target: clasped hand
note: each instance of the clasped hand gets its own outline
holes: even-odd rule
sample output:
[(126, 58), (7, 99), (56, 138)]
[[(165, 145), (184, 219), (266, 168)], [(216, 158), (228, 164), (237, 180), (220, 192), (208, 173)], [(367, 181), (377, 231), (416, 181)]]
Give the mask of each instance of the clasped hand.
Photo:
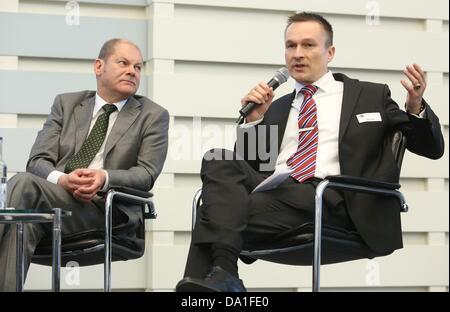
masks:
[(62, 186), (66, 190), (72, 194), (76, 199), (84, 201), (90, 201), (104, 185), (106, 179), (106, 175), (103, 170), (91, 169), (76, 169), (70, 173), (61, 176), (58, 180), (58, 185)]

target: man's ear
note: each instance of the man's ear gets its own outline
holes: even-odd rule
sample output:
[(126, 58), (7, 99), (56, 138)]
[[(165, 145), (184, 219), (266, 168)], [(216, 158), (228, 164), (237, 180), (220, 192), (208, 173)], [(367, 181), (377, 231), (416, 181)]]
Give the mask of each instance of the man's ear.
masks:
[(94, 62), (94, 72), (96, 76), (100, 76), (103, 70), (104, 65), (104, 61), (102, 59), (98, 59), (98, 57)]
[(333, 45), (329, 47), (328, 50), (328, 62), (331, 62), (333, 59), (335, 55), (335, 46)]

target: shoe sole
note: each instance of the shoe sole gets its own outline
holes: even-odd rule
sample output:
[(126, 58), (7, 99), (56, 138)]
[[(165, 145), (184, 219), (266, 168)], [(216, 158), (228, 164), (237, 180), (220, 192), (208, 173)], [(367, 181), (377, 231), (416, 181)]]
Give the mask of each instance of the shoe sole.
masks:
[(197, 281), (189, 278), (185, 278), (183, 282), (181, 284), (177, 285), (176, 290), (178, 292), (221, 292), (221, 290), (209, 287), (207, 287), (203, 285)]

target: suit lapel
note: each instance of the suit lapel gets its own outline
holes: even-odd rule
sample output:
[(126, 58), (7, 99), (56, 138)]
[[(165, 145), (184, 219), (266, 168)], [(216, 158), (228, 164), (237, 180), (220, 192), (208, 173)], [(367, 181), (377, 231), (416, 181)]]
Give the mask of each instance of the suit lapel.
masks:
[(105, 147), (104, 158), (106, 158), (108, 154), (118, 141), (126, 132), (129, 128), (134, 122), (138, 116), (141, 110), (140, 109), (141, 103), (136, 100), (132, 97), (130, 97), (127, 102), (119, 113), (117, 118), (115, 122), (107, 139)]
[(341, 144), (344, 135), (347, 129), (353, 115), (358, 100), (361, 92), (361, 88), (356, 79), (350, 79), (346, 76), (342, 74), (334, 74), (335, 79), (339, 81), (343, 81), (344, 85), (342, 107), (340, 119), (339, 134), (339, 144)]
[(91, 121), (95, 103), (95, 96), (84, 99), (80, 104), (75, 107), (74, 112), (74, 119), (76, 127), (75, 134), (75, 153), (77, 153), (80, 149), (87, 136), (90, 126), (90, 122), (85, 121)]

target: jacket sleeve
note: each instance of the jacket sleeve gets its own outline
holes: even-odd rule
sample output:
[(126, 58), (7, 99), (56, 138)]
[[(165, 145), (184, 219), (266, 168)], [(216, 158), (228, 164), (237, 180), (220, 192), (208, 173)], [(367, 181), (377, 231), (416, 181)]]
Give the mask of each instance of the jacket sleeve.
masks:
[(166, 158), (168, 147), (169, 114), (167, 110), (161, 109), (150, 121), (145, 129), (138, 155), (136, 165), (126, 170), (107, 170), (109, 177), (109, 186), (125, 186), (147, 191), (151, 189), (162, 170)]
[(61, 103), (60, 95), (56, 96), (52, 107), (51, 112), (48, 116), (46, 121), (43, 126), (42, 130), (39, 131), (36, 140), (32, 147), (26, 169), (27, 171), (45, 179), (54, 170), (59, 157), (59, 150), (60, 138), (63, 122), (63, 109)]
[(392, 100), (389, 89), (386, 84), (384, 91), (385, 95), (386, 110), (391, 126), (394, 130), (400, 129), (407, 138), (407, 149), (412, 153), (432, 159), (439, 159), (444, 154), (444, 141), (439, 120), (439, 119), (434, 112), (424, 99), (422, 100), (425, 107), (425, 118), (419, 118), (402, 110), (400, 110), (397, 104)]

